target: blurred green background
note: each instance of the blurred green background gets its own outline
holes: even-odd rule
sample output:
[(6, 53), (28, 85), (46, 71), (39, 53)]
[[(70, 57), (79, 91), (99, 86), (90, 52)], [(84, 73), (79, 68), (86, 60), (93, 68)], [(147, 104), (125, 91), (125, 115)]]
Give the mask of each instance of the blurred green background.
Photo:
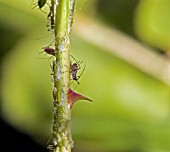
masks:
[[(168, 85), (144, 72), (132, 65), (92, 43), (89, 43), (78, 36), (73, 29), (71, 44), (71, 53), (77, 60), (83, 60), (86, 64), (86, 68), (84, 73), (80, 79), (80, 85), (75, 90), (93, 99), (94, 103), (89, 103), (84, 101), (76, 103), (72, 110), (72, 132), (75, 144), (72, 152), (170, 152), (170, 89)], [(52, 32), (48, 32), (46, 14), (37, 9), (32, 9), (31, 0), (0, 0), (0, 83), (1, 90), (0, 95), (1, 115), (4, 120), (19, 131), (27, 134), (33, 138), (37, 143), (45, 146), (50, 137), (52, 120), (52, 87), (50, 65), (51, 61), (46, 54), (40, 54), (42, 47), (48, 45), (53, 39)], [(97, 22), (122, 32), (141, 43), (153, 49), (159, 56), (163, 57), (162, 52), (168, 51), (170, 46), (170, 0), (93, 0), (86, 1), (82, 0), (78, 0), (76, 15), (82, 14), (87, 17)]]

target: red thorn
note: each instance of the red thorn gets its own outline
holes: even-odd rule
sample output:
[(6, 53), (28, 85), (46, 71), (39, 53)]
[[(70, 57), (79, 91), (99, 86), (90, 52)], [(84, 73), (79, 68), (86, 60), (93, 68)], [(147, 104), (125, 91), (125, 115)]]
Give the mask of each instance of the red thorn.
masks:
[(79, 100), (87, 100), (91, 102), (94, 102), (92, 100), (84, 96), (77, 93), (72, 90), (70, 89), (72, 88), (69, 88), (68, 93), (68, 102), (70, 109), (71, 109), (74, 103)]

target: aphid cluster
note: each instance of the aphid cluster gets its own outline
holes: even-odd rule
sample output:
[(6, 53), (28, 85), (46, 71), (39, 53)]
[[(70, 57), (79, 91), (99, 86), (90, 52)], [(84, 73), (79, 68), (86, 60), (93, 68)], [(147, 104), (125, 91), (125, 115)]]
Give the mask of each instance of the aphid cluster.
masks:
[[(49, 20), (51, 25), (51, 29), (55, 28), (54, 27), (54, 8), (55, 4), (57, 6), (58, 4), (54, 2), (56, 1), (50, 1), (49, 3), (49, 0), (39, 0), (33, 4), (33, 8), (38, 7), (42, 12), (42, 8), (46, 5), (48, 6), (50, 11), (49, 12), (47, 15), (47, 19)], [(81, 68), (82, 61), (77, 61), (71, 54), (71, 56), (74, 61), (75, 62), (70, 62), (70, 71), (69, 71), (71, 76), (71, 80), (73, 80), (73, 81), (70, 85), (74, 82), (78, 83), (77, 84), (77, 86), (75, 88), (80, 84), (79, 80), (85, 69), (85, 65), (80, 75), (78, 75), (78, 72)], [(50, 46), (47, 46), (42, 48), (45, 53), (53, 56), (56, 56), (57, 51), (56, 50), (56, 49)], [(52, 66), (54, 67), (54, 61)], [(53, 70), (55, 69), (53, 68), (52, 68)]]
[[(52, 7), (56, 4), (54, 2), (56, 1), (50, 1), (49, 3), (49, 0), (38, 0), (37, 2), (33, 3), (33, 9), (37, 7), (38, 7), (38, 9), (45, 13), (46, 14), (47, 14), (48, 24), (47, 22), (47, 27), (49, 27), (49, 21), (50, 23), (51, 29), (55, 28), (54, 27), (54, 22), (55, 24), (54, 17), (54, 12), (53, 8), (55, 7)], [(47, 12), (43, 11), (43, 7), (47, 6), (46, 5), (48, 6), (50, 11), (47, 13)], [(49, 28), (48, 30), (50, 30)]]
[[(79, 80), (82, 75), (84, 72), (86, 65), (85, 67), (85, 63), (83, 69), (81, 66), (83, 62), (84, 61), (77, 61), (71, 54), (70, 57), (71, 58), (70, 65), (68, 65), (70, 66), (61, 64), (58, 60), (56, 59), (60, 57), (62, 57), (63, 49), (65, 45), (65, 39), (61, 41), (63, 42), (60, 47), (59, 45), (57, 50), (56, 47), (55, 40), (49, 45), (42, 48), (44, 52), (54, 58), (53, 62), (51, 66), (53, 79), (52, 80), (54, 83), (53, 95), (54, 101), (57, 101), (57, 83), (54, 82), (58, 82), (61, 83), (60, 79), (61, 80), (63, 80), (62, 74), (65, 72), (69, 72), (70, 74), (70, 84), (68, 84), (69, 91), (70, 91), (73, 83), (77, 83), (73, 86), (75, 87), (71, 90), (75, 90), (78, 85), (80, 84)], [(54, 30), (55, 17), (55, 13), (54, 9), (57, 7), (58, 3), (58, 1), (52, 0), (37, 0), (37, 2), (33, 4), (35, 6), (32, 8), (38, 7), (42, 12), (42, 10), (45, 6), (49, 7), (49, 12), (45, 13), (47, 14), (47, 18), (49, 21), (51, 25), (49, 29)], [(81, 99), (88, 99), (83, 96), (75, 93), (73, 92), (75, 91), (70, 92), (72, 93), (68, 92), (68, 97), (70, 107), (71, 108), (74, 102)], [(62, 71), (62, 69), (67, 69), (62, 67), (65, 66), (69, 69), (66, 71)]]
[[(79, 76), (78, 73), (78, 72), (81, 68), (82, 61), (77, 61), (71, 54), (71, 58), (74, 60), (70, 62), (70, 67), (67, 69), (71, 69), (69, 71), (71, 78), (72, 82), (71, 83), (68, 87), (70, 87), (73, 82), (76, 82), (77, 84), (77, 85), (74, 89), (80, 84), (79, 80), (83, 73), (85, 69), (85, 65), (84, 67)], [(52, 30), (54, 27), (54, 11), (55, 5), (57, 6), (58, 4), (54, 1), (50, 1), (49, 3), (49, 0), (38, 0), (37, 2), (33, 4), (35, 6), (32, 8), (38, 7), (41, 11), (42, 9), (46, 5), (48, 6), (50, 11), (49, 12), (48, 14), (47, 12), (47, 19), (50, 21), (51, 27)], [(45, 53), (50, 55), (52, 56), (56, 56), (57, 50), (53, 47), (50, 45), (42, 48)], [(59, 80), (59, 76), (57, 76), (62, 74), (61, 70), (55, 72), (59, 74), (56, 76), (54, 76), (54, 81), (55, 81)], [(52, 69), (52, 70), (54, 74), (55, 65), (56, 67), (56, 62), (53, 62)], [(57, 66), (59, 66), (58, 64)]]
[[(77, 83), (77, 86), (76, 87), (81, 83), (78, 81), (83, 73), (85, 69), (85, 65), (83, 69), (84, 70), (82, 70), (80, 75), (78, 75), (78, 72), (81, 68), (80, 64), (81, 65), (83, 61), (77, 61), (71, 54), (72, 59), (73, 57), (74, 62), (70, 62), (70, 70), (71, 80), (74, 80), (72, 81)], [(44, 51), (45, 53), (50, 55), (55, 56), (57, 52), (54, 48), (48, 46), (46, 47), (41, 48), (45, 50)], [(52, 69), (53, 72), (54, 70), (54, 69), (56, 62), (53, 62)], [(71, 82), (70, 86), (72, 84)]]

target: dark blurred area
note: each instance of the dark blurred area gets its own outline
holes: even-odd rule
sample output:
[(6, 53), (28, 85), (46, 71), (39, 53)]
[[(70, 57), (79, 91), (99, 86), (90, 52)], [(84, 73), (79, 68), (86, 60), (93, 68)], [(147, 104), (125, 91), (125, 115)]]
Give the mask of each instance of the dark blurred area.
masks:
[(8, 152), (12, 151), (17, 152), (47, 152), (47, 151), (46, 147), (41, 145), (37, 143), (28, 135), (24, 133), (22, 133), (15, 129), (10, 125), (6, 122), (0, 117), (0, 131), (1, 129), (0, 138), (1, 142), (0, 143), (0, 151), (3, 152)]
[(134, 24), (133, 18), (136, 7), (139, 2), (139, 0), (98, 0), (97, 3), (97, 13), (102, 20), (107, 24), (116, 28), (122, 31), (135, 37), (136, 37), (135, 34), (133, 26)]
[(20, 39), (24, 36), (23, 35), (22, 33), (19, 33), (19, 31), (15, 31), (7, 27), (1, 23), (0, 26), (0, 48), (1, 46), (0, 53), (0, 60), (1, 62), (5, 54), (7, 54), (16, 44), (19, 40)]

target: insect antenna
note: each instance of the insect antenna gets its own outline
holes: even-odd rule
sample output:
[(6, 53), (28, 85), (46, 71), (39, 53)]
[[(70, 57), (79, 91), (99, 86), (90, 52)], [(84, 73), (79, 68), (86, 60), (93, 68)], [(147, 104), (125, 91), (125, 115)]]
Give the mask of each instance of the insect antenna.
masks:
[[(51, 36), (55, 33), (53, 31), (49, 34), (45, 34), (44, 36), (36, 38), (33, 40), (38, 40), (46, 38)], [(50, 43), (51, 44), (47, 46), (49, 46), (56, 40), (54, 40)]]
[(75, 60), (76, 64), (78, 61), (72, 56), (74, 55), (69, 55)]
[[(84, 67), (81, 73), (78, 77), (80, 78), (82, 74), (83, 74), (86, 67), (86, 64), (84, 62)], [(83, 62), (82, 60), (81, 64)]]

